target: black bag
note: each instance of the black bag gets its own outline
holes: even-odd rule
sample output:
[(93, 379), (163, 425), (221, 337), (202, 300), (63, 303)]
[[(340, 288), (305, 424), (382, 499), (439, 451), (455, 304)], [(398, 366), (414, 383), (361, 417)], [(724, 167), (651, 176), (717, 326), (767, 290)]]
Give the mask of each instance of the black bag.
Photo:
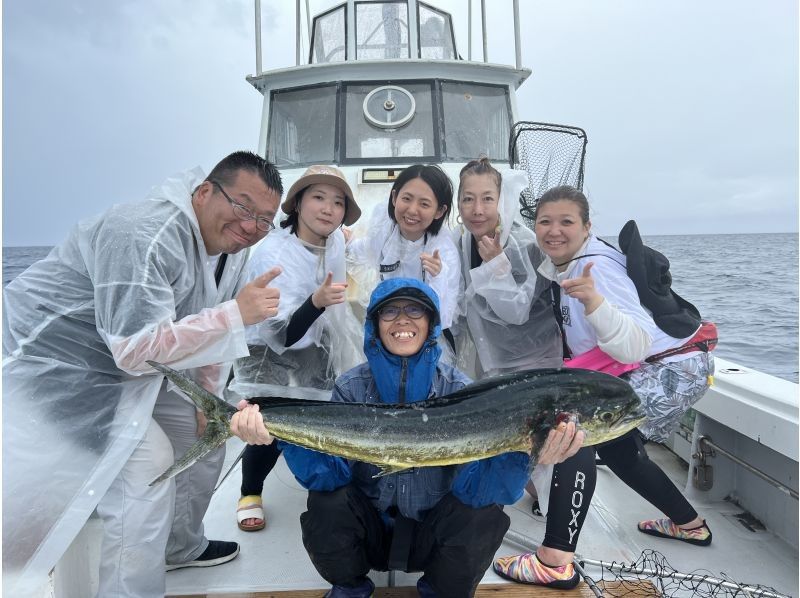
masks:
[(701, 325), (701, 315), (695, 306), (681, 297), (671, 289), (672, 278), (669, 269), (669, 261), (663, 254), (643, 244), (638, 228), (634, 220), (629, 220), (620, 232), (618, 240), (621, 251), (626, 255), (628, 275), (635, 285), (641, 304), (651, 311), (654, 322), (659, 328), (672, 337), (679, 338), (687, 337), (695, 333)]

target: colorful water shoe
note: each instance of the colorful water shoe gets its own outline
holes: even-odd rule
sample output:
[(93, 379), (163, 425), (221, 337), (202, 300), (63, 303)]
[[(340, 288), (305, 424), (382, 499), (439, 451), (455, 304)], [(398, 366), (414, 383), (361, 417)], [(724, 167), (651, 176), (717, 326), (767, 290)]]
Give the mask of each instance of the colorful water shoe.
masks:
[(680, 528), (669, 519), (656, 519), (639, 522), (638, 526), (638, 530), (646, 534), (666, 538), (680, 540), (692, 544), (702, 546), (707, 546), (711, 544), (712, 538), (712, 534), (705, 521), (702, 525), (694, 528), (686, 529)]
[(498, 575), (507, 579), (521, 583), (542, 586), (557, 589), (572, 589), (578, 585), (580, 578), (572, 563), (560, 566), (549, 566), (540, 562), (534, 553), (524, 553), (516, 556), (500, 557), (494, 560), (493, 568)]

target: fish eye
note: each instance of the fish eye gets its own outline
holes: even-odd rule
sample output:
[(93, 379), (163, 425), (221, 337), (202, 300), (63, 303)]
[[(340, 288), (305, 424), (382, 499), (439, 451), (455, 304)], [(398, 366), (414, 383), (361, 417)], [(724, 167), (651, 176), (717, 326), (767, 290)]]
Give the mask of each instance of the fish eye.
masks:
[(602, 422), (606, 422), (607, 423), (613, 421), (614, 417), (613, 413), (609, 411), (606, 411), (599, 414), (599, 418)]

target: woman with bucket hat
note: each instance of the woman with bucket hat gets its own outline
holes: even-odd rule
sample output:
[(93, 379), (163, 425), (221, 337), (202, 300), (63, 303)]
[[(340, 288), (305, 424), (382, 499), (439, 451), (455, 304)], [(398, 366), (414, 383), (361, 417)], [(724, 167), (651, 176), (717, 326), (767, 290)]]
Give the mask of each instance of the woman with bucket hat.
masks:
[[(287, 395), (287, 387), (303, 387), (297, 395), (308, 398), (315, 388), (327, 397), (337, 375), (363, 361), (363, 353), (358, 343), (361, 336), (360, 326), (346, 302), (345, 241), (341, 226), (355, 223), (361, 213), (343, 173), (333, 166), (313, 165), (290, 188), (281, 207), (287, 216), (280, 224), (280, 228), (271, 234), (254, 251), (248, 265), (248, 275), (251, 279), (277, 265), (283, 270), (273, 283), (281, 292), (279, 310), (276, 316), (246, 330), (250, 356), (237, 360), (234, 366), (234, 380), (227, 391), (236, 398), (256, 396)], [(266, 446), (247, 446), (243, 454), (241, 496), (237, 509), (238, 526), (244, 531), (255, 531), (265, 528), (265, 518), (261, 496), (265, 479), (274, 466), (280, 454), (276, 444)]]

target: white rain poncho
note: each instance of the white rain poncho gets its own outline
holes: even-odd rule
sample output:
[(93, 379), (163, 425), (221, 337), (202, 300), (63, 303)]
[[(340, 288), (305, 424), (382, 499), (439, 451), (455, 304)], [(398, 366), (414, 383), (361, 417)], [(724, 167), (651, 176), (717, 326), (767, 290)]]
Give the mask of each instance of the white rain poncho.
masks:
[(459, 365), (469, 368), (468, 348), (477, 351), (476, 377), (480, 378), (529, 368), (560, 367), (562, 363), (562, 348), (560, 334), (553, 312), (549, 291), (550, 281), (536, 275), (536, 268), (542, 260), (542, 254), (536, 243), (534, 234), (520, 221), (518, 197), (528, 183), (526, 174), (522, 171), (502, 170), (502, 190), (498, 204), (501, 225), (500, 238), (503, 253), (475, 268), (471, 267), (472, 234), (464, 227), (459, 240), (462, 271), (466, 287), (462, 306), (472, 343), (459, 342)]
[(147, 365), (145, 360), (157, 360), (179, 370), (203, 368), (189, 373), (215, 393), (220, 391), (230, 368), (217, 365), (247, 354), (242, 320), (234, 297), (247, 252), (229, 256), (218, 288), (214, 280), (213, 261), (206, 253), (191, 201), (191, 192), (204, 178), (199, 168), (169, 179), (142, 201), (113, 207), (104, 215), (77, 224), (66, 241), (10, 283), (4, 291), (3, 336), (3, 575), (8, 595), (23, 595), (47, 580), (48, 573), (81, 528), (146, 431), (164, 378)]
[[(440, 300), (442, 329), (448, 329), (457, 316), (458, 304), (462, 289), (458, 251), (445, 225), (437, 235), (427, 234), (417, 241), (409, 241), (402, 236), (398, 225), (390, 219), (385, 207), (377, 206), (372, 212), (366, 237), (353, 239), (347, 246), (347, 267), (349, 275), (357, 282), (357, 301), (366, 309), (371, 293), (380, 281), (387, 278), (404, 277), (413, 278), (427, 283), (437, 294)], [(421, 253), (433, 254), (438, 249), (442, 264), (441, 272), (435, 278), (423, 271), (420, 258)]]
[[(275, 266), (280, 266), (283, 272), (270, 284), (281, 291), (278, 315), (246, 329), (246, 337), (251, 356), (237, 360), (234, 366), (235, 378), (228, 390), (237, 398), (259, 396), (287, 396), (286, 387), (301, 387), (331, 390), (336, 376), (366, 360), (362, 348), (363, 331), (347, 303), (328, 306), (311, 326), (302, 338), (289, 347), (284, 346), (288, 325), (293, 314), (324, 281), (329, 271), (333, 273), (333, 282), (345, 282), (344, 234), (338, 228), (328, 237), (325, 248), (308, 245), (287, 229), (279, 228), (268, 236), (254, 251), (248, 264), (246, 277), (250, 281)], [(314, 398), (311, 393), (304, 393), (303, 398)]]

